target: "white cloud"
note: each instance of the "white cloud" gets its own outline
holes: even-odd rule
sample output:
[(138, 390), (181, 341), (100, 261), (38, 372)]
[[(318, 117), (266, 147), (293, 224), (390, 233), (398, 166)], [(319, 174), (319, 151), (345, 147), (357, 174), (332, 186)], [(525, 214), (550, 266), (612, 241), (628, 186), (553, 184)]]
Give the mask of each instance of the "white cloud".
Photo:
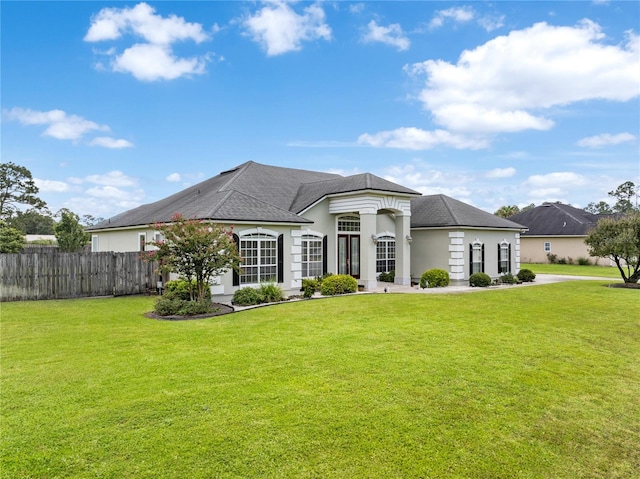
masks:
[(484, 177), (492, 179), (503, 178), (508, 178), (514, 176), (516, 172), (516, 169), (512, 167), (505, 168), (496, 168), (486, 173)]
[(121, 9), (115, 8), (104, 8), (96, 15), (92, 17), (90, 27), (83, 40), (93, 42), (118, 39), (125, 33), (130, 32), (145, 39), (148, 43), (167, 45), (177, 41), (192, 40), (199, 43), (209, 38), (200, 24), (186, 22), (183, 18), (172, 15), (166, 18), (155, 14), (155, 9), (145, 3), (140, 3), (132, 8), (126, 7)]
[(332, 36), (331, 28), (325, 22), (325, 13), (318, 3), (304, 8), (303, 13), (299, 14), (295, 12), (289, 3), (278, 1), (267, 4), (253, 15), (245, 19), (243, 23), (249, 35), (266, 50), (268, 56), (274, 56), (301, 49), (302, 42), (320, 39), (331, 40)]
[(564, 190), (576, 187), (580, 187), (587, 184), (587, 179), (582, 175), (572, 172), (555, 172), (542, 175), (531, 175), (525, 182), (525, 186), (529, 186), (535, 188), (543, 188), (547, 189), (560, 188)]
[(169, 174), (165, 179), (166, 181), (171, 182), (177, 182), (181, 181), (182, 178), (180, 174), (178, 173), (171, 173), (173, 174)]
[(605, 44), (600, 26), (589, 20), (584, 20), (574, 27), (555, 27), (543, 22), (523, 30), (513, 31), (505, 36), (500, 36), (472, 50), (463, 51), (455, 65), (442, 60), (428, 60), (405, 68), (410, 74), (426, 76), (426, 84), (419, 97), (425, 108), (431, 112), (436, 123), (454, 131), (480, 133), (514, 132), (529, 129), (547, 130), (553, 126), (553, 121), (541, 115), (543, 110), (582, 101), (595, 100), (626, 101), (639, 95), (640, 63), (638, 35), (627, 32), (628, 41), (625, 46)]
[(91, 146), (101, 146), (106, 148), (115, 149), (133, 147), (132, 143), (124, 139), (116, 139), (109, 137), (97, 137), (90, 141), (89, 144)]
[(629, 133), (614, 134), (616, 135), (608, 134), (602, 134), (584, 138), (578, 141), (577, 145), (582, 147), (595, 148), (611, 145), (615, 145), (623, 143), (632, 142), (636, 140), (636, 136)]
[[(97, 54), (111, 56), (110, 67), (113, 71), (130, 73), (140, 81), (170, 80), (190, 75), (203, 74), (206, 70), (206, 64), (209, 59), (209, 55), (198, 56), (189, 58), (180, 58), (174, 54), (171, 45), (176, 42), (190, 40), (200, 43), (211, 38), (205, 31), (201, 24), (187, 22), (181, 17), (170, 15), (166, 18), (155, 14), (155, 9), (144, 2), (132, 8), (104, 8), (91, 19), (91, 25), (83, 40), (90, 42), (117, 40), (125, 34), (141, 37), (147, 43), (136, 43), (126, 49), (119, 55), (113, 47)], [(106, 69), (104, 62), (96, 62), (96, 68), (100, 70)], [(215, 33), (220, 29), (215, 23), (211, 30)]]
[(357, 143), (372, 146), (378, 148), (393, 148), (409, 150), (424, 150), (431, 149), (441, 146), (446, 146), (458, 149), (478, 149), (485, 148), (489, 145), (486, 139), (456, 134), (443, 130), (438, 130), (428, 131), (413, 127), (403, 127), (393, 130), (380, 132), (373, 134), (366, 133), (359, 136)]
[(452, 7), (448, 9), (437, 11), (429, 24), (429, 28), (438, 28), (444, 25), (445, 21), (450, 19), (456, 23), (463, 23), (471, 21), (475, 15), (473, 8), (469, 6), (465, 6), (461, 7)]
[(379, 42), (396, 47), (399, 51), (407, 50), (410, 46), (410, 41), (404, 34), (400, 25), (398, 24), (391, 24), (387, 26), (378, 25), (373, 19), (367, 26), (367, 31), (363, 37), (363, 42)]
[(505, 15), (499, 15), (497, 16), (485, 16), (478, 18), (478, 24), (484, 29), (488, 32), (495, 30), (504, 26)]
[(85, 182), (106, 186), (123, 187), (134, 186), (138, 183), (136, 179), (126, 175), (123, 172), (116, 170), (104, 174), (98, 175), (98, 174), (86, 176), (85, 178), (80, 180), (79, 182)]
[(3, 111), (5, 117), (9, 120), (17, 121), (24, 125), (48, 125), (43, 134), (57, 139), (70, 140), (78, 140), (86, 133), (94, 130), (101, 131), (109, 131), (109, 127), (105, 125), (101, 125), (76, 115), (70, 115), (61, 110), (37, 111), (17, 107), (12, 109)]
[(57, 193), (62, 192), (66, 192), (70, 190), (68, 183), (62, 181), (50, 180), (46, 180), (34, 178), (34, 182), (40, 191), (41, 192), (55, 192)]
[(208, 56), (189, 58), (179, 58), (172, 54), (172, 50), (164, 45), (146, 44), (135, 44), (113, 59), (112, 66), (112, 71), (130, 73), (137, 79), (143, 81), (171, 80), (186, 76), (205, 73)]

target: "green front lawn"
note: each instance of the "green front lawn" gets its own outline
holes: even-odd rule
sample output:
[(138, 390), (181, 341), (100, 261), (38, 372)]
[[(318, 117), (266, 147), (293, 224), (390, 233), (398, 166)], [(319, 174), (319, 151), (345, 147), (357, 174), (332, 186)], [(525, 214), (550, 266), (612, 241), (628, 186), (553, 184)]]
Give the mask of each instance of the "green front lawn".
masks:
[(1, 304), (1, 473), (2, 478), (253, 478), (639, 478), (640, 450), (640, 323), (637, 313), (639, 291), (603, 287), (608, 281), (583, 281), (450, 295), (402, 294), (361, 295), (283, 304), (210, 319), (174, 322), (146, 319), (141, 315), (152, 308), (153, 298), (133, 297)]
[(579, 276), (588, 276), (608, 278), (613, 278), (622, 280), (619, 270), (616, 266), (597, 266), (591, 265), (587, 266), (575, 265), (551, 264), (535, 264), (521, 263), (521, 269), (529, 269), (535, 273)]

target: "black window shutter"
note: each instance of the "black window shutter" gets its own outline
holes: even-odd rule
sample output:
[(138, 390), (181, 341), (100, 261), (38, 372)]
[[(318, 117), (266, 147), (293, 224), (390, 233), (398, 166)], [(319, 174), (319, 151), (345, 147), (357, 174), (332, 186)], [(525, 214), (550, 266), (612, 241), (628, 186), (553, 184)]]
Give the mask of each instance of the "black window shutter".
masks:
[(501, 245), (502, 244), (498, 243), (497, 248), (498, 255), (497, 256), (497, 260), (498, 270), (497, 268), (498, 273), (502, 273), (501, 268)]
[(322, 273), (323, 275), (327, 273), (328, 271), (328, 237), (326, 234), (323, 238), (322, 249)]
[(509, 263), (508, 264), (508, 268), (507, 272), (509, 272), (510, 273), (512, 269), (511, 268), (511, 244), (509, 244), (508, 249), (508, 259)]
[(284, 241), (283, 234), (279, 234), (277, 241), (277, 283), (284, 283)]
[[(233, 286), (239, 286), (240, 284), (240, 277), (238, 271), (235, 269), (233, 269)], [(239, 255), (240, 253), (240, 245), (239, 238), (237, 234), (233, 234), (233, 241), (235, 242)]]
[(473, 273), (473, 244), (469, 244), (469, 275), (472, 275)]
[(482, 247), (482, 260), (481, 271), (484, 272), (485, 272), (485, 246), (483, 242)]

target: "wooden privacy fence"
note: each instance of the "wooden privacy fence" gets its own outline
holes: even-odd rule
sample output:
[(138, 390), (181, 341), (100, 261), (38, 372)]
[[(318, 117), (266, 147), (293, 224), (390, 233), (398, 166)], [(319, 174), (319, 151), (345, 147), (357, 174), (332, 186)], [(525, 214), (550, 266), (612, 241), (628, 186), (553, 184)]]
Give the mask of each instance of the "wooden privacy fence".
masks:
[(155, 287), (158, 277), (155, 263), (142, 260), (137, 252), (123, 253), (31, 253), (27, 252), (19, 254), (0, 254), (0, 301), (7, 301), (68, 298), (114, 295), (127, 295), (145, 293), (150, 289)]

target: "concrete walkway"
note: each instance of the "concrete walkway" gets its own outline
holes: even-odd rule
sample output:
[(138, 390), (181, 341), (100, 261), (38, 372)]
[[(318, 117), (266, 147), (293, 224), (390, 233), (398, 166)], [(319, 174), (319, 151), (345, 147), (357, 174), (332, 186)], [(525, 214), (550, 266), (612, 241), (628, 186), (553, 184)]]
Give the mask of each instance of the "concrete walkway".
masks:
[(500, 285), (484, 288), (465, 286), (450, 286), (443, 288), (430, 288), (422, 289), (418, 286), (411, 287), (379, 282), (377, 288), (369, 293), (385, 293), (385, 288), (387, 288), (387, 293), (406, 293), (437, 294), (456, 293), (475, 292), (526, 286), (532, 286), (578, 280), (597, 280), (615, 282), (619, 281), (618, 279), (601, 277), (542, 274), (536, 274), (535, 282), (523, 283), (516, 285)]

